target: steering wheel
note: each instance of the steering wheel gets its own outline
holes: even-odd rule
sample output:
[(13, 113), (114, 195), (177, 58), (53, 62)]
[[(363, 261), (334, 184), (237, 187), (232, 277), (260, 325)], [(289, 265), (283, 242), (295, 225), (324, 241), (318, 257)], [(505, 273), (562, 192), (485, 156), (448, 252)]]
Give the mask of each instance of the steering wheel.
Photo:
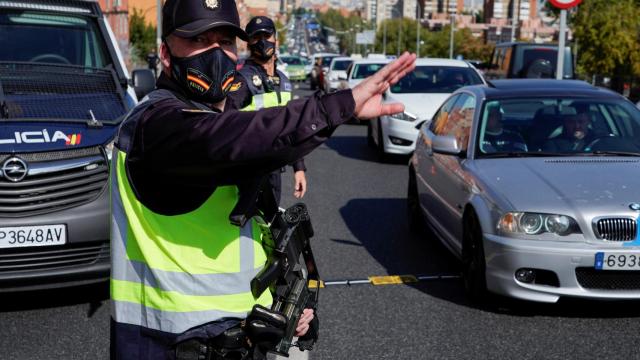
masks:
[(595, 145), (601, 141), (601, 140), (609, 138), (616, 137), (616, 135), (612, 134), (604, 134), (606, 135), (601, 135), (597, 136), (588, 144), (583, 148), (587, 151), (590, 151), (594, 145)]
[(42, 60), (47, 59), (51, 59), (56, 60), (53, 62), (67, 64), (71, 64), (69, 60), (62, 56), (57, 54), (49, 53), (44, 53), (46, 54), (41, 54), (34, 57), (29, 60), (29, 62), (48, 62)]

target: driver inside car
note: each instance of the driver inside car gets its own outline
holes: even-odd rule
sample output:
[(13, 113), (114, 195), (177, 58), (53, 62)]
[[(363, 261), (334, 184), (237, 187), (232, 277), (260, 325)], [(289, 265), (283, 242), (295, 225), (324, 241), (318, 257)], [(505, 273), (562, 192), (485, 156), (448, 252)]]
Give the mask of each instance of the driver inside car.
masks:
[(517, 133), (503, 128), (502, 107), (496, 104), (489, 104), (487, 108), (487, 117), (482, 144), (482, 149), (485, 153), (506, 152), (526, 152), (528, 151), (526, 143), (521, 136)]
[(588, 150), (587, 148), (589, 144), (595, 140), (590, 129), (590, 119), (588, 109), (587, 107), (577, 107), (575, 115), (570, 115), (565, 117), (563, 123), (563, 129), (560, 135), (547, 141), (543, 146), (543, 151), (548, 152), (576, 152)]

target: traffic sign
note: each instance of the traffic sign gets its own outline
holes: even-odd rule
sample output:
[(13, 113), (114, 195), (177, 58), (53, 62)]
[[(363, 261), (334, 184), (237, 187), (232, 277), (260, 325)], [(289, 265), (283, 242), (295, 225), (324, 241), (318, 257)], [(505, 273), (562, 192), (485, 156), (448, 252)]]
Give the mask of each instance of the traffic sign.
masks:
[(576, 6), (580, 4), (582, 0), (549, 0), (552, 5), (557, 8), (562, 9), (568, 9)]

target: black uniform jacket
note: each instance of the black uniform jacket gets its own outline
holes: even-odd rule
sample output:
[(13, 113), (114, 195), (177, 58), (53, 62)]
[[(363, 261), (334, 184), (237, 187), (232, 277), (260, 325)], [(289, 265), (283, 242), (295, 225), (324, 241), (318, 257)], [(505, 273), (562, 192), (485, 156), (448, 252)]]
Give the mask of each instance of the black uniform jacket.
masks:
[[(235, 81), (232, 85), (226, 101), (225, 110), (232, 109), (241, 109), (251, 104), (253, 95), (247, 81), (249, 81), (245, 76), (238, 74)], [(257, 63), (250, 59), (247, 59), (243, 67), (252, 67), (260, 75), (263, 86), (266, 86), (268, 77), (269, 77), (262, 65)], [(294, 171), (306, 171), (306, 167), (303, 159), (300, 159), (291, 164)], [(269, 91), (265, 88), (265, 92), (277, 91), (281, 91), (280, 86), (283, 80), (281, 79), (278, 83), (273, 85), (273, 89)]]
[[(300, 159), (329, 138), (337, 126), (349, 120), (353, 115), (355, 104), (350, 89), (322, 96), (317, 94), (310, 98), (291, 100), (286, 106), (268, 108), (255, 112), (229, 110), (223, 113), (201, 111), (188, 101), (169, 98), (153, 104), (141, 114), (133, 133), (126, 163), (127, 172), (138, 198), (145, 206), (158, 213), (168, 215), (181, 214), (195, 210), (209, 198), (217, 186), (235, 184), (247, 179), (266, 174)], [(163, 74), (158, 80), (157, 87), (170, 90), (181, 99), (186, 99), (186, 95), (174, 81)]]

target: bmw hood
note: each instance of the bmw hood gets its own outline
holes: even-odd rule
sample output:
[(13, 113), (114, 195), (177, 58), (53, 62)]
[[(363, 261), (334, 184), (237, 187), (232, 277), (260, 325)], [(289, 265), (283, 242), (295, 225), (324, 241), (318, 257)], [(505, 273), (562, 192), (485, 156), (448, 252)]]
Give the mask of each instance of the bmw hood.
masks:
[(609, 215), (614, 214), (637, 214), (630, 211), (629, 204), (633, 202), (640, 203), (640, 158), (616, 157), (573, 157), (571, 158), (528, 158), (506, 159), (482, 159), (474, 161), (473, 168), (488, 194), (493, 194), (496, 202), (506, 207), (504, 210), (567, 214), (584, 214), (591, 213), (595, 216), (599, 214)]
[(390, 93), (387, 99), (387, 102), (402, 102), (405, 106), (405, 111), (414, 115), (416, 115), (419, 120), (424, 120), (431, 119), (435, 113), (442, 104), (451, 94), (431, 93), (409, 93), (405, 94), (399, 93)]
[(14, 153), (41, 152), (89, 147), (106, 144), (114, 138), (117, 130), (117, 126), (110, 126), (106, 125), (94, 128), (84, 124), (45, 122), (47, 123), (31, 122), (9, 122), (3, 123), (0, 129), (0, 153)]

